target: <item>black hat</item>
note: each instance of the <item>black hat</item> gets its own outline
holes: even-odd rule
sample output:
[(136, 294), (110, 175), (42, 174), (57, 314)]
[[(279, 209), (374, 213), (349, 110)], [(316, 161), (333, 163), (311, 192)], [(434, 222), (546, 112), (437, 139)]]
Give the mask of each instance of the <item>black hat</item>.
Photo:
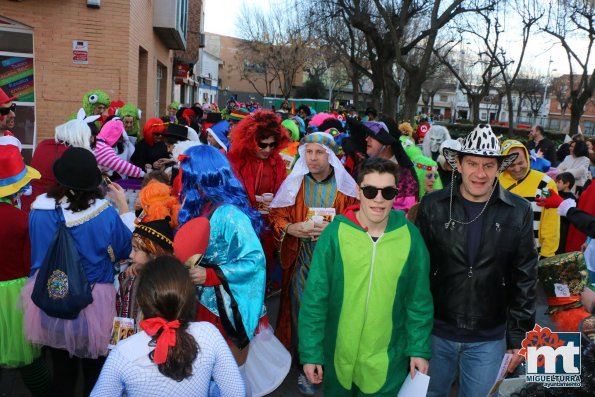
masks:
[(343, 124), (340, 120), (336, 119), (333, 117), (327, 117), (318, 127), (318, 131), (324, 132), (325, 131), (331, 128), (334, 128), (341, 132), (345, 132), (345, 128)]
[(371, 107), (370, 107), (366, 108), (366, 109), (364, 113), (367, 114), (373, 114), (374, 118), (375, 117), (377, 116), (377, 112), (375, 108)]
[(95, 190), (100, 184), (102, 180), (102, 175), (99, 169), (95, 156), (87, 149), (76, 147), (70, 147), (64, 152), (62, 156), (55, 161), (53, 165), (53, 172), (58, 182), (65, 187), (76, 190), (89, 191)]
[[(384, 123), (378, 122), (361, 122), (353, 118), (347, 118), (346, 122), (351, 136), (357, 141), (364, 142), (367, 136), (371, 136), (382, 144), (385, 145), (393, 145), (397, 140), (389, 134), (388, 128)], [(358, 146), (366, 146), (362, 144)]]
[(167, 128), (167, 130), (161, 136), (173, 138), (178, 141), (183, 141), (188, 140), (188, 130), (185, 126), (177, 124), (170, 123)]
[(208, 123), (216, 123), (222, 120), (222, 116), (221, 113), (215, 112), (210, 112), (206, 114), (206, 119), (204, 120)]
[(169, 216), (164, 219), (146, 222), (142, 222), (136, 225), (134, 233), (137, 234), (154, 242), (166, 250), (173, 252), (173, 231), (170, 225), (171, 218)]

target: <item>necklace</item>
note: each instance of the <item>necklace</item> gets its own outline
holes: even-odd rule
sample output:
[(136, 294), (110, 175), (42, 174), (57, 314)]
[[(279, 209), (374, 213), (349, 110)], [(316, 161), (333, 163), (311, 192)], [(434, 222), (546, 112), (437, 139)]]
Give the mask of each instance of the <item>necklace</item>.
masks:
[(450, 194), (449, 211), (449, 221), (445, 223), (445, 229), (454, 230), (455, 223), (463, 225), (468, 225), (474, 222), (481, 217), (488, 205), (497, 185), (496, 181), (494, 183), (488, 199), (480, 212), (476, 217), (471, 220), (466, 222), (455, 219), (453, 219), (452, 215), (453, 193), (454, 186), (455, 182), (454, 169), (453, 172), (453, 182), (451, 182)]

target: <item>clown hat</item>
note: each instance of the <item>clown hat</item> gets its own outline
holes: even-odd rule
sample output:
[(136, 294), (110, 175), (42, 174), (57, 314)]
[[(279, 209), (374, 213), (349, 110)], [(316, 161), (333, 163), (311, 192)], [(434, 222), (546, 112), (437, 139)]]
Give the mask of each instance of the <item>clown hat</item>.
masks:
[(33, 168), (25, 165), (23, 158), (18, 148), (12, 145), (2, 145), (0, 148), (0, 197), (6, 197), (18, 192), (23, 187), (29, 183), (33, 179), (39, 179), (41, 176), (39, 172)]
[(17, 98), (17, 96), (9, 97), (0, 87), (0, 105), (10, 102)]

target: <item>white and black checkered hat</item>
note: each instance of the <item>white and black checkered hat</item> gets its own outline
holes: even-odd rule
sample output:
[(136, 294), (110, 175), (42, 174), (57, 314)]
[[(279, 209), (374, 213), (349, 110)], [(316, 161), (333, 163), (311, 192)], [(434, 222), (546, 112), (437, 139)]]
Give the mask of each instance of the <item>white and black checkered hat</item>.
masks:
[(502, 172), (512, 164), (516, 159), (518, 155), (517, 153), (502, 155), (500, 148), (500, 142), (488, 124), (478, 124), (475, 128), (463, 141), (461, 149), (457, 150), (445, 147), (443, 150), (446, 161), (450, 164), (453, 169), (457, 169), (455, 160), (457, 155), (462, 154), (484, 157), (490, 157), (498, 159), (501, 163), (499, 171)]

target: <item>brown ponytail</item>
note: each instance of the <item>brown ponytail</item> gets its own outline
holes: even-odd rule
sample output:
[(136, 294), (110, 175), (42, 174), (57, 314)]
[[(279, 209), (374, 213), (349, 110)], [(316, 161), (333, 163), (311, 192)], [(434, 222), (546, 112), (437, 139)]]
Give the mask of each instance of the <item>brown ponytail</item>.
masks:
[[(137, 278), (137, 300), (145, 318), (161, 317), (167, 321), (179, 320), (180, 326), (176, 332), (176, 345), (169, 348), (165, 363), (157, 365), (160, 373), (179, 382), (192, 375), (192, 365), (198, 354), (199, 347), (194, 337), (187, 332), (188, 325), (196, 316), (196, 300), (194, 287), (189, 277), (187, 269), (176, 258), (169, 256), (161, 256), (147, 263)], [(163, 329), (156, 333), (153, 336), (149, 346), (154, 346)], [(154, 350), (148, 355), (153, 360)]]

